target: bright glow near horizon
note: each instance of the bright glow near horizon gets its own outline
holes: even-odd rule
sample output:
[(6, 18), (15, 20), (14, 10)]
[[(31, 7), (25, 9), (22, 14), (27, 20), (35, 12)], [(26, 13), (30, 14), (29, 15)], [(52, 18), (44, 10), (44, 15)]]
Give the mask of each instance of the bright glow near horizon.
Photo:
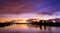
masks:
[(2, 17), (0, 19), (5, 20), (9, 20), (7, 21), (12, 20), (22, 20), (33, 19), (39, 19), (42, 20), (40, 19), (46, 20), (51, 19), (56, 17), (47, 15), (45, 16), (46, 15), (42, 16), (44, 15), (39, 15), (35, 13), (23, 13), (25, 14), (13, 15), (2, 15)]
[(60, 18), (60, 0), (5, 0), (7, 1), (3, 0), (0, 0), (0, 6), (1, 4), (0, 9), (0, 21), (2, 18), (2, 21), (6, 21), (17, 20), (21, 20), (34, 19), (40, 19), (41, 21), (41, 19), (45, 20), (57, 18)]

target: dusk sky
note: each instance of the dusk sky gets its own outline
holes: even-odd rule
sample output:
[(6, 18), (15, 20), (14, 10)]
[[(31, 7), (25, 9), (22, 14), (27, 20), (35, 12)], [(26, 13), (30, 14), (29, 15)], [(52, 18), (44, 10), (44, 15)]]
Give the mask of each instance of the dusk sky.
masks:
[(60, 18), (60, 0), (0, 0), (0, 19), (10, 20), (17, 19), (47, 19)]

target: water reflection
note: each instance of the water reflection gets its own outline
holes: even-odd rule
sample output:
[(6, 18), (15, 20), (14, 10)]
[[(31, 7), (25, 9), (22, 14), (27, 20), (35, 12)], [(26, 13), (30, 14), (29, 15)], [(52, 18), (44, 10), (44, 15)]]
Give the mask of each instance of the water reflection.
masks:
[(30, 24), (12, 24), (14, 25), (3, 27), (4, 28), (0, 27), (0, 33), (60, 33), (60, 27), (56, 27), (44, 26), (36, 25), (32, 24), (34, 25)]
[(30, 24), (27, 26), (31, 27), (43, 29), (46, 29), (50, 27), (48, 26), (44, 26), (33, 24), (34, 25)]

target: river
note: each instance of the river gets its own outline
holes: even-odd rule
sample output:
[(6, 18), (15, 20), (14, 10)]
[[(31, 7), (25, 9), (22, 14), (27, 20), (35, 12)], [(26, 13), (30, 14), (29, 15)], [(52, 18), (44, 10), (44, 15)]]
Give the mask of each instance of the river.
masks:
[(53, 27), (45, 26), (41, 26), (29, 24), (14, 24), (10, 26), (0, 27), (0, 33), (60, 33), (60, 27)]

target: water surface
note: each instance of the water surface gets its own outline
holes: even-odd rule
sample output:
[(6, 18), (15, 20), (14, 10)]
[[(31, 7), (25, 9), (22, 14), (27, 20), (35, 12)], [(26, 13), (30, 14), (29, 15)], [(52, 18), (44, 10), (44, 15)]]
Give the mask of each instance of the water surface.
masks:
[(36, 25), (26, 24), (14, 24), (14, 25), (2, 27), (0, 27), (0, 33), (60, 33), (60, 27), (55, 27), (43, 26)]

